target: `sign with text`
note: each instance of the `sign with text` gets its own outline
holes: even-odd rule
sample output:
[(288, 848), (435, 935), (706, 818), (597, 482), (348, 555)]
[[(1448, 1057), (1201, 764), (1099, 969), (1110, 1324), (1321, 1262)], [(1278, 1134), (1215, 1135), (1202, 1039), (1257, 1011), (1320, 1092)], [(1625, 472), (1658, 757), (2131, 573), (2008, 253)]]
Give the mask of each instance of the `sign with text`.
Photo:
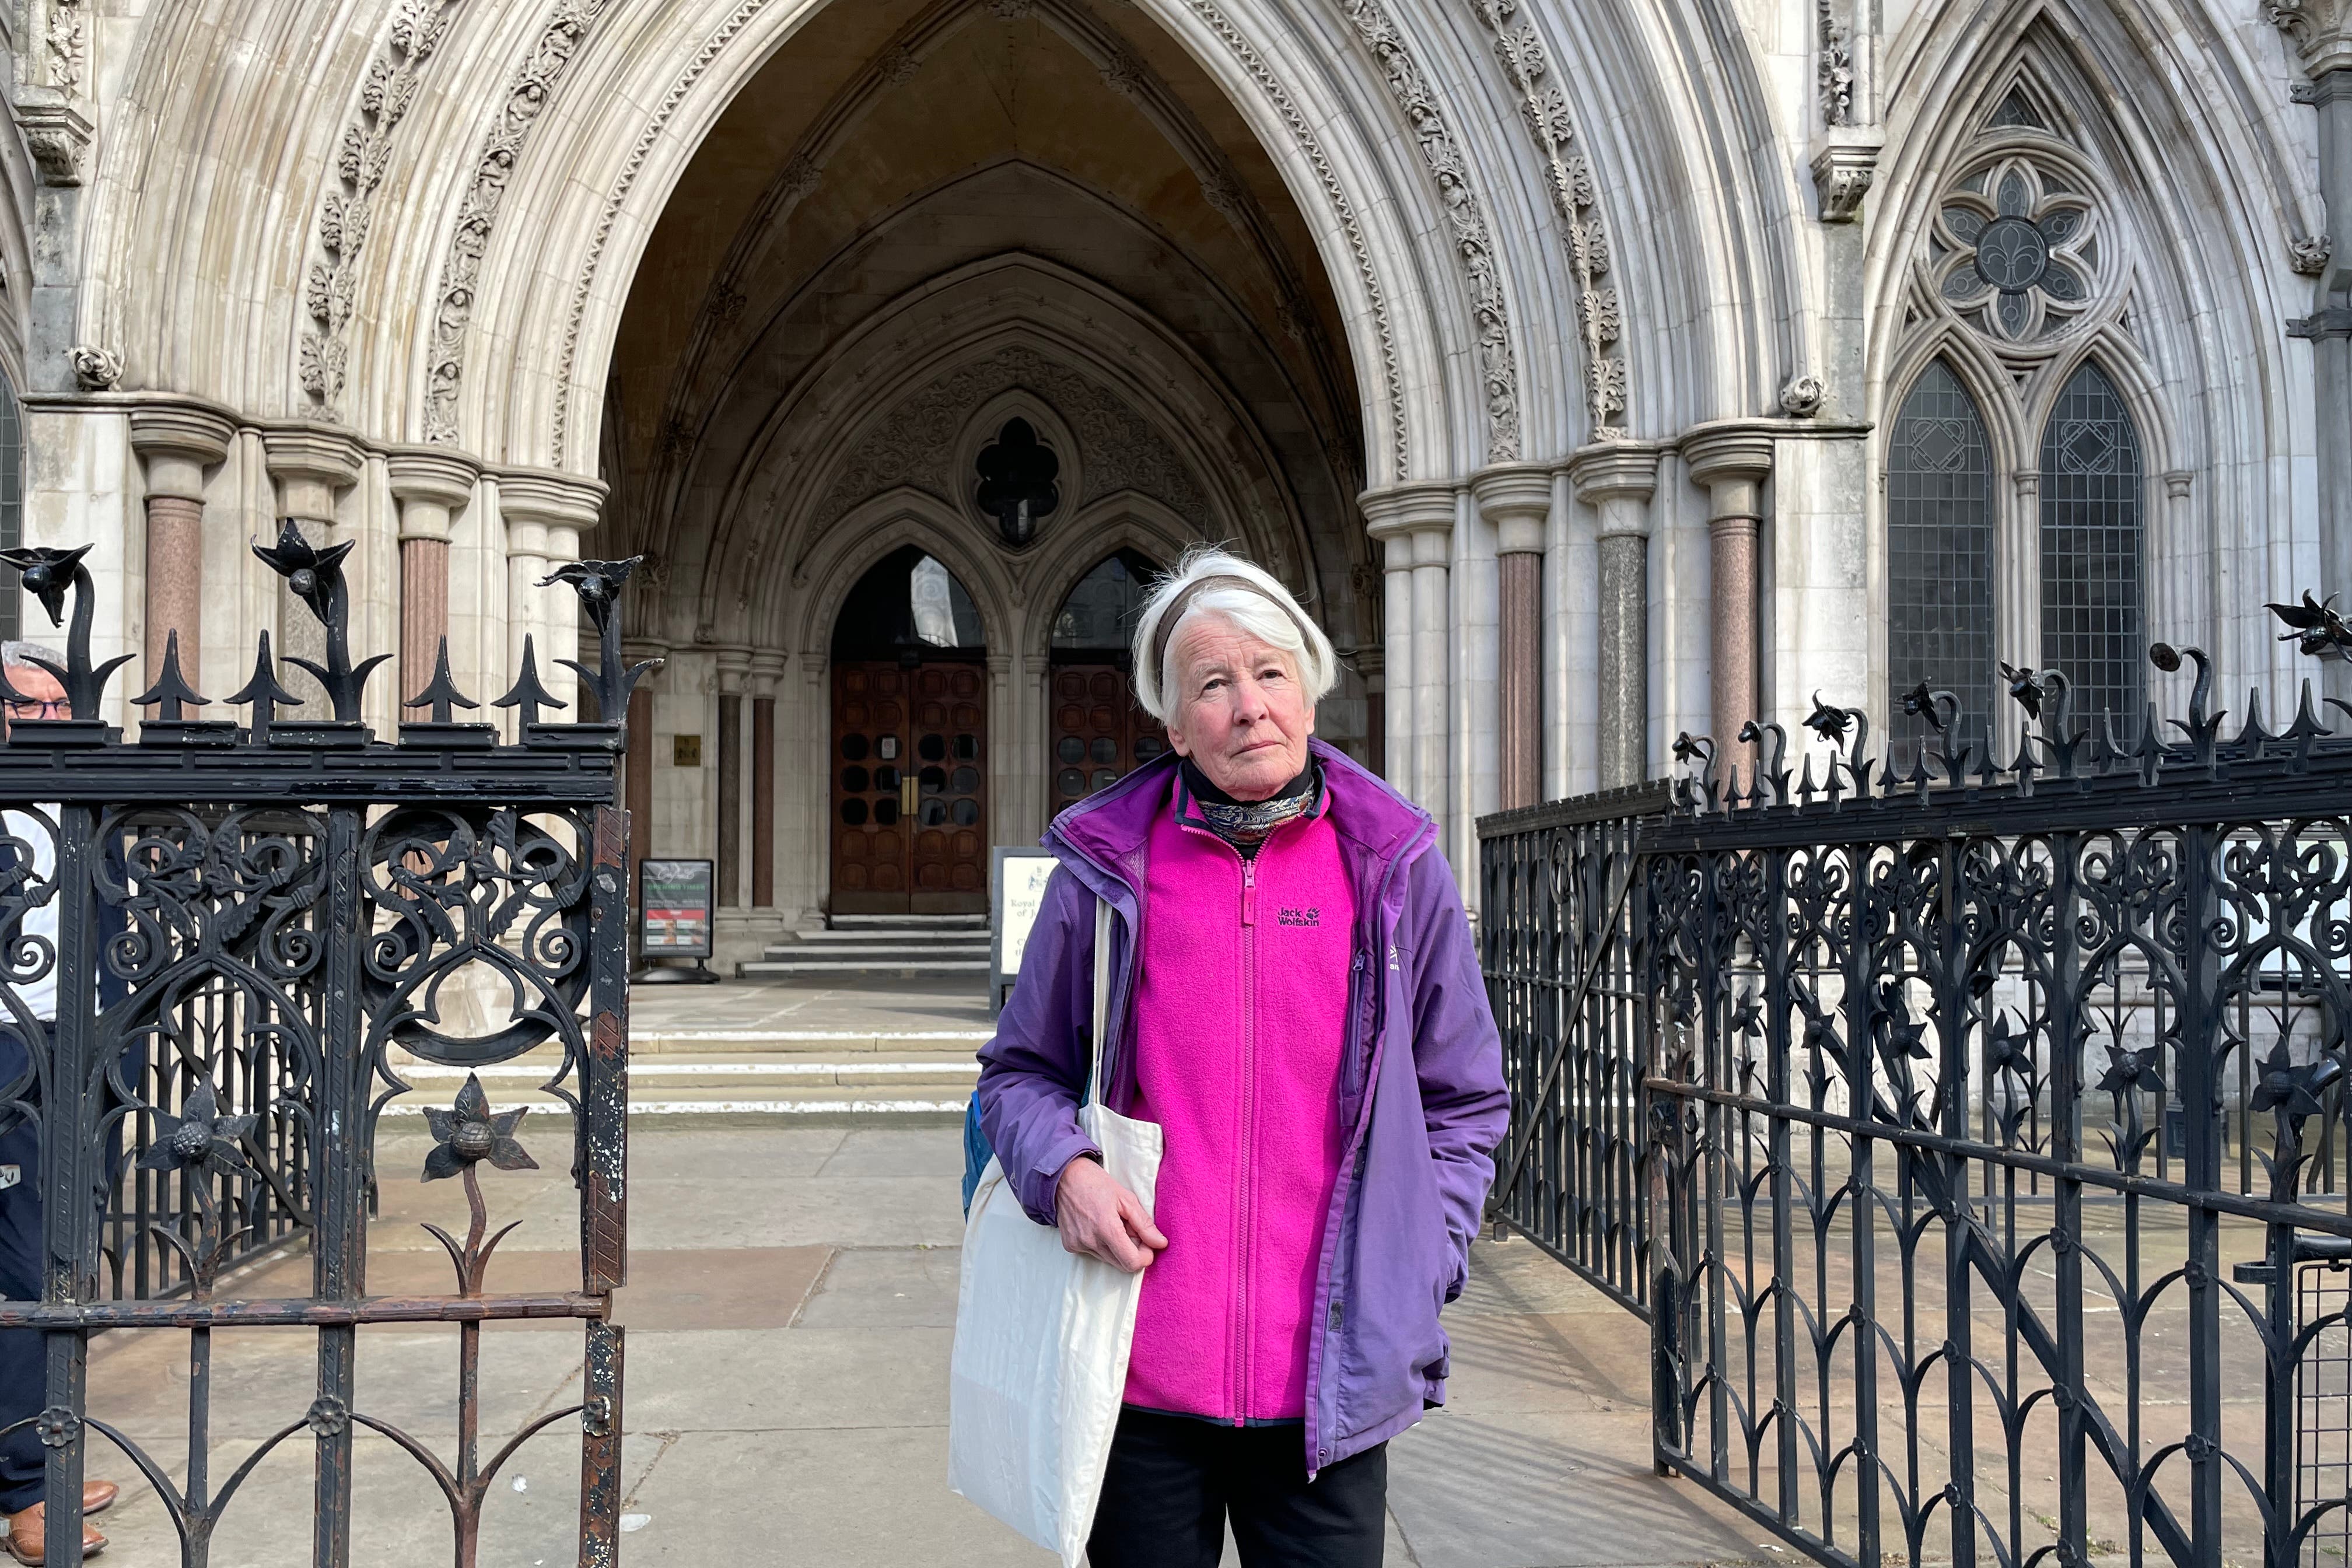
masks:
[(639, 864), (640, 952), (646, 958), (666, 957), (707, 958), (711, 956), (714, 863), (711, 859), (646, 859)]
[(1033, 847), (999, 846), (994, 847), (992, 880), (992, 1004), (999, 1008), (1018, 974), (1032, 928), (1039, 913), (1047, 883), (1057, 863), (1052, 853)]

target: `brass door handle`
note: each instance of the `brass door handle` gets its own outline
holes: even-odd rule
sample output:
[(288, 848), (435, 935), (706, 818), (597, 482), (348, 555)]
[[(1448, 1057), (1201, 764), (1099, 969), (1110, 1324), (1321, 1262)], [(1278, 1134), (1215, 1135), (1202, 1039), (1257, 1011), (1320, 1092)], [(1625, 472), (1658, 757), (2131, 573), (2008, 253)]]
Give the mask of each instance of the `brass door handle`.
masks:
[(911, 817), (918, 811), (919, 781), (915, 773), (909, 773), (902, 776), (900, 786), (900, 808), (902, 815)]

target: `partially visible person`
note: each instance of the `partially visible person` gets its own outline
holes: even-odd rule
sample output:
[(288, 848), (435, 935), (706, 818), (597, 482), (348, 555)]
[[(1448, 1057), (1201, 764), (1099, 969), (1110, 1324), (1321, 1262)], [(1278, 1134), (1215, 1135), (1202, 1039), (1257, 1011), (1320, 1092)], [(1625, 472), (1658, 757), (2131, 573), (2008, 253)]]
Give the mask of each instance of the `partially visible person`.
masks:
[[(12, 1428), (0, 1435), (0, 1512), (7, 1525), (0, 1544), (20, 1563), (44, 1563), (46, 1451), (33, 1423), (47, 1402), (45, 1338), (36, 1330), (0, 1330), (0, 1427)], [(16, 1301), (38, 1301), (44, 1289), (38, 1127), (12, 1108), (0, 1112), (0, 1296)], [(68, 717), (64, 690), (53, 674), (30, 661), (39, 658), (62, 666), (62, 657), (36, 644), (9, 642), (0, 646), (0, 665), (17, 698), (5, 706), (8, 722)], [(28, 854), (32, 880), (44, 882), (53, 875), (56, 851), (50, 826), (59, 808), (48, 804), (34, 811), (0, 810), (0, 874), (15, 870)], [(16, 985), (18, 997), (41, 1021), (54, 1022), (58, 1002), (54, 954), (58, 928), (57, 904), (53, 901), (31, 910), (3, 936), (11, 949), (20, 939), (37, 939), (47, 946), (52, 963), (39, 978)], [(0, 1010), (0, 1089), (23, 1081), (25, 1098), (38, 1102), (27, 1047), (12, 1016)], [(92, 1479), (83, 1486), (84, 1514), (100, 1512), (115, 1502), (119, 1487), (110, 1480)], [(107, 1545), (105, 1535), (85, 1522), (82, 1554), (94, 1555)]]
[[(1448, 1365), (1439, 1309), (1460, 1292), (1509, 1109), (1499, 1044), (1459, 893), (1426, 814), (1342, 753), (1311, 739), (1315, 707), (1338, 673), (1331, 644), (1276, 578), (1232, 553), (1200, 549), (1153, 588), (1137, 625), (1133, 668), (1139, 702), (1166, 725), (1172, 752), (1062, 814), (1045, 838), (1058, 858), (996, 1036), (983, 1051), (978, 1095), (982, 1130), (1029, 1216), (1059, 1229), (1065, 1247), (1143, 1275), (1130, 1368), (1087, 1552), (1092, 1568), (1215, 1568), (1228, 1522), (1246, 1568), (1378, 1568), (1385, 1538), (1385, 1442), (1443, 1401)], [(1164, 1152), (1152, 1209), (1108, 1174), (1076, 1116), (1093, 1052), (1100, 1050), (1108, 1107), (1162, 1128)], [(1107, 1037), (1090, 1040), (1097, 900), (1114, 908)]]

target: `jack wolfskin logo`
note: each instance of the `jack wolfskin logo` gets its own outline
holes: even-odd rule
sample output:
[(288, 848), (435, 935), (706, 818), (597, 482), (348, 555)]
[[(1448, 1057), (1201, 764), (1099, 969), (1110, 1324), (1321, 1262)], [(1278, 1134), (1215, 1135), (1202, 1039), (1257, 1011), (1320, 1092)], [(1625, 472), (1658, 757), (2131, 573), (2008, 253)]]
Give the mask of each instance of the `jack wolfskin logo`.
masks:
[(1319, 907), (1297, 908), (1285, 906), (1278, 910), (1278, 924), (1288, 927), (1320, 927)]

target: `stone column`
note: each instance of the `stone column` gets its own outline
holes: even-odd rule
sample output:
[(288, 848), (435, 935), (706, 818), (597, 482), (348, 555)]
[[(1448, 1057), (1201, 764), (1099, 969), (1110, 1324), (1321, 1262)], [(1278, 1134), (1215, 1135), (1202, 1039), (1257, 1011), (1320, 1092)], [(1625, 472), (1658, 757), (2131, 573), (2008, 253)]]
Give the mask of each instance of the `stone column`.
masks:
[(762, 650), (752, 654), (751, 677), (752, 686), (751, 825), (753, 908), (775, 908), (776, 731), (778, 692), (787, 669), (788, 657), (782, 650)]
[(540, 674), (547, 688), (573, 707), (551, 718), (590, 718), (577, 705), (588, 700), (560, 659), (578, 658), (579, 611), (576, 595), (567, 584), (539, 585), (558, 565), (579, 559), (579, 534), (597, 522), (605, 485), (573, 475), (530, 469), (499, 474), (499, 502), (506, 534), (509, 674), (519, 668), (524, 636), (533, 637)]
[[(2352, 0), (2298, 0), (2264, 6), (2264, 13), (2286, 32), (2310, 78), (2309, 90), (2294, 95), (2316, 109), (2317, 190), (2322, 206), (2315, 233), (2305, 215), (2287, 212), (2289, 258), (2295, 270), (2313, 278), (2310, 317), (2287, 322), (2288, 332), (2313, 341), (2318, 507), (2321, 552), (2321, 594), (2352, 593), (2352, 447), (2342, 437), (2352, 426)], [(2322, 677), (2331, 695), (2352, 696), (2352, 666), (2330, 660)], [(2295, 584), (2276, 581), (2263, 585), (2280, 600), (2291, 597)], [(2259, 601), (2263, 589), (2248, 583), (2248, 597)]]
[(1658, 464), (1657, 449), (1624, 442), (1584, 447), (1571, 461), (1570, 471), (1579, 499), (1598, 511), (1599, 644), (1598, 784), (1604, 790), (1638, 783), (1648, 777), (1648, 543)]
[(144, 664), (137, 691), (158, 678), (170, 634), (178, 633), (181, 668), (192, 686), (202, 686), (203, 526), (205, 470), (225, 461), (236, 427), (226, 416), (196, 407), (165, 405), (136, 408), (129, 416), (131, 444), (144, 464), (146, 530), (144, 598)]
[(1442, 817), (1447, 803), (1446, 704), (1449, 671), (1448, 564), (1456, 495), (1450, 484), (1415, 484), (1367, 492), (1360, 500), (1370, 534), (1383, 544), (1385, 571), (1387, 775), (1391, 783)]
[(749, 648), (721, 648), (717, 655), (719, 694), (717, 699), (716, 774), (716, 816), (717, 901), (721, 908), (732, 909), (743, 906), (741, 828), (743, 815), (742, 724), (745, 687), (751, 658)]
[[(479, 474), (472, 463), (438, 448), (394, 451), (386, 459), (387, 482), (399, 510), (400, 596), (399, 694), (404, 703), (422, 690), (432, 679), (439, 643), (448, 631), (449, 547), (453, 515), (470, 501)], [(469, 692), (478, 701), (499, 695)]]
[[(263, 431), (265, 462), (278, 489), (279, 516), (294, 521), (315, 548), (341, 542), (350, 531), (338, 529), (336, 504), (338, 496), (355, 483), (363, 468), (363, 452), (346, 433), (323, 426), (293, 426)], [(323, 664), (326, 631), (310, 609), (281, 582), (278, 590), (278, 631), (274, 650), (280, 659), (279, 680), (301, 700), (306, 719), (331, 719), (323, 691), (307, 673), (284, 660), (294, 655)], [(359, 551), (343, 563), (353, 621), (362, 596), (369, 591)], [(354, 662), (368, 651), (354, 643)], [(262, 542), (275, 542), (275, 530)]]
[(1534, 464), (1509, 464), (1488, 468), (1475, 477), (1471, 485), (1482, 518), (1496, 530), (1500, 598), (1498, 679), (1500, 756), (1499, 806), (1505, 810), (1537, 804), (1542, 797), (1541, 742), (1542, 668), (1540, 627), (1542, 564), (1552, 492), (1551, 469)]
[(1710, 492), (1710, 731), (1724, 761), (1747, 768), (1753, 752), (1735, 739), (1747, 722), (1759, 716), (1758, 646), (1759, 628), (1757, 562), (1761, 521), (1761, 486), (1771, 471), (1772, 444), (1769, 435), (1751, 427), (1701, 427), (1685, 437), (1681, 449), (1692, 479)]

